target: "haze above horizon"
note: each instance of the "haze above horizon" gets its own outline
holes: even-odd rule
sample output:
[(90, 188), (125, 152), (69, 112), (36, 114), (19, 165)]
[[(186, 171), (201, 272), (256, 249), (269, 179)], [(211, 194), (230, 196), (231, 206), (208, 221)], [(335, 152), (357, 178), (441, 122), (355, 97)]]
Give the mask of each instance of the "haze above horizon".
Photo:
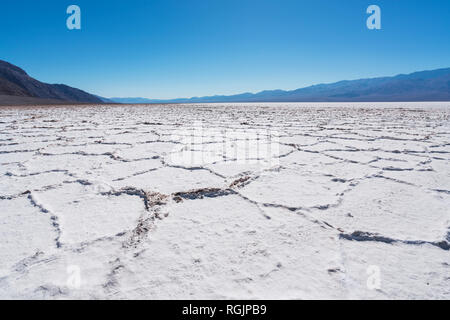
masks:
[[(183, 2), (175, 0), (140, 1), (18, 1), (2, 3), (0, 26), (2, 38), (0, 45), (1, 59), (22, 67), (33, 77), (48, 83), (64, 83), (106, 97), (140, 97), (162, 99), (199, 96), (226, 95), (275, 89), (290, 90), (320, 83), (411, 73), (417, 71), (450, 67), (450, 21), (448, 17), (450, 2), (416, 0), (374, 1), (350, 0), (344, 2), (320, 0), (313, 1), (223, 0), (214, 1), (198, 0)], [(82, 30), (68, 30), (66, 26), (66, 9), (71, 3), (81, 7)], [(366, 26), (366, 8), (374, 3), (381, 8), (382, 30), (369, 30)]]

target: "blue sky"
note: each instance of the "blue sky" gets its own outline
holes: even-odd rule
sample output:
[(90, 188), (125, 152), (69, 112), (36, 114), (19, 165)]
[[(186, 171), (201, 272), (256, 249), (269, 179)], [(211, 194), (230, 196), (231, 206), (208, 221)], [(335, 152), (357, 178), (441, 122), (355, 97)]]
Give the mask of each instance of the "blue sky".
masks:
[[(137, 1), (63, 0), (43, 1), (3, 0), (0, 9), (0, 58), (20, 66), (32, 76), (44, 82), (63, 83), (106, 97), (130, 97), (169, 98), (253, 92), (269, 89), (293, 89), (324, 82), (407, 73), (422, 70), (450, 67), (450, 1), (446, 0), (304, 0), (145, 0)], [(367, 30), (366, 25), (366, 8), (372, 4), (380, 5), (382, 16), (382, 30)], [(71, 3), (81, 7), (82, 29), (69, 31), (66, 26), (66, 9)]]

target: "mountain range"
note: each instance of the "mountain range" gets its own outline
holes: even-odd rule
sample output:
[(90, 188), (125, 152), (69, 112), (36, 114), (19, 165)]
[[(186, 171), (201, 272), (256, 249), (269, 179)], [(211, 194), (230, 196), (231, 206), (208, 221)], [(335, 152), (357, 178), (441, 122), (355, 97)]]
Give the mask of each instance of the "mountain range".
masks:
[(274, 90), (262, 91), (258, 93), (245, 93), (227, 96), (223, 95), (175, 99), (171, 100), (160, 100), (140, 98), (111, 98), (111, 100), (120, 103), (203, 103), (226, 102), (362, 102), (429, 101), (450, 101), (450, 68), (446, 68), (429, 71), (425, 71), (417, 72), (405, 75), (403, 74), (391, 77), (387, 77), (353, 80), (347, 80), (329, 84), (320, 84), (290, 91), (278, 90)]
[(142, 104), (157, 103), (208, 103), (231, 102), (357, 102), (434, 101), (450, 101), (450, 68), (404, 74), (391, 77), (387, 77), (353, 80), (347, 80), (329, 84), (320, 84), (290, 91), (280, 90), (268, 90), (257, 93), (245, 93), (234, 95), (221, 95), (163, 100), (140, 98), (105, 98), (62, 84), (49, 84), (41, 82), (31, 77), (22, 69), (5, 61), (0, 60), (0, 105), (40, 104), (117, 103)]

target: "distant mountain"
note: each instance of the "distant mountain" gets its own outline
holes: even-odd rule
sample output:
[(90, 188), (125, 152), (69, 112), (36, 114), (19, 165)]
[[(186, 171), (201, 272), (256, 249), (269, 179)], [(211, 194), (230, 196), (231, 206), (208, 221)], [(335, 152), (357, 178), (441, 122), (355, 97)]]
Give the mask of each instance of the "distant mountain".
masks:
[(392, 77), (386, 77), (345, 81), (328, 84), (321, 84), (290, 91), (279, 90), (263, 91), (255, 94), (249, 93), (228, 96), (222, 95), (176, 99), (170, 100), (160, 100), (140, 98), (111, 98), (111, 100), (122, 103), (203, 103), (226, 102), (359, 102), (434, 101), (450, 101), (450, 68), (418, 72), (406, 75), (399, 75)]
[(45, 104), (68, 103), (102, 103), (103, 101), (98, 97), (81, 90), (62, 84), (47, 84), (39, 81), (29, 76), (25, 71), (18, 67), (5, 61), (0, 60), (0, 105), (17, 104)]
[(111, 98), (107, 98), (110, 100), (117, 103), (132, 104), (139, 104), (154, 103), (155, 101), (159, 101), (159, 100), (143, 98), (136, 97), (136, 98), (131, 97), (129, 98), (122, 98), (115, 97)]
[(35, 104), (91, 103), (118, 103), (139, 104), (162, 103), (203, 103), (226, 102), (355, 102), (422, 101), (450, 101), (450, 68), (418, 72), (406, 75), (399, 75), (392, 77), (386, 77), (345, 81), (328, 84), (321, 84), (290, 91), (278, 90), (270, 90), (257, 93), (245, 93), (234, 95), (222, 95), (164, 100), (141, 98), (106, 98), (90, 94), (84, 91), (61, 84), (46, 84), (31, 77), (22, 69), (5, 61), (0, 60), (0, 105)]
[(110, 99), (102, 97), (103, 96), (93, 95), (98, 98), (103, 102), (106, 103), (117, 103)]

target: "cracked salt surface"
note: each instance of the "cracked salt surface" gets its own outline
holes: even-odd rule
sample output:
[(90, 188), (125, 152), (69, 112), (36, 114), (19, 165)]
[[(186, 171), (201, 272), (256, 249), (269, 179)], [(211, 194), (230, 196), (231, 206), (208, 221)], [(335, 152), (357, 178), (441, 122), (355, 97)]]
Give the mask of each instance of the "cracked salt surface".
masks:
[[(0, 108), (0, 118), (0, 298), (88, 299), (93, 298), (120, 299), (127, 298), (150, 299), (306, 299), (310, 298), (377, 299), (450, 299), (450, 103), (281, 104), (220, 104), (153, 106), (109, 106)], [(375, 289), (368, 286), (371, 265), (380, 269), (380, 287)], [(70, 286), (70, 266), (79, 267), (79, 287)], [(269, 150), (264, 159), (256, 151)]]

